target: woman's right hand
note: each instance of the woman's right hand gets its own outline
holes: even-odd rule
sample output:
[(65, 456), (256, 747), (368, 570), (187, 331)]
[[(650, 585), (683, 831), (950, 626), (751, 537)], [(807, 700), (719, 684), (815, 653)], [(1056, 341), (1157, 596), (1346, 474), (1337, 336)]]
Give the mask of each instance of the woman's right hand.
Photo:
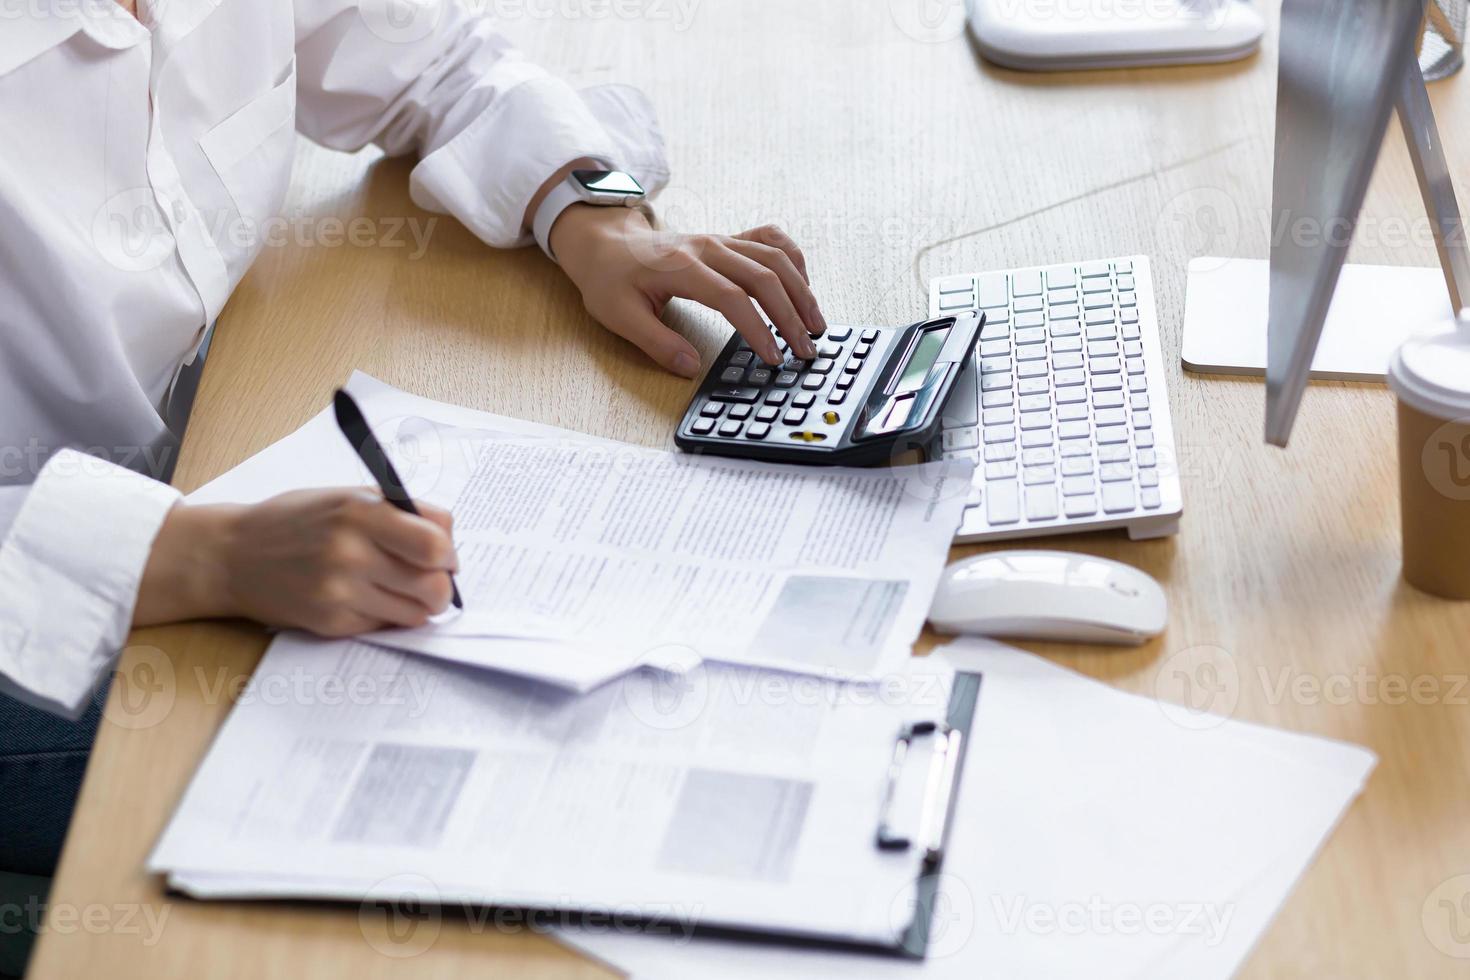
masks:
[(272, 626), (300, 628), (325, 636), (346, 636), (392, 626), (417, 627), (448, 606), (452, 594), (449, 574), (458, 568), (449, 513), (420, 503), (421, 517), (399, 511), (374, 491), (363, 489), (294, 491), (253, 506), (176, 506), (163, 522), (142, 578), (132, 624), (142, 626), (199, 618), (246, 617)]

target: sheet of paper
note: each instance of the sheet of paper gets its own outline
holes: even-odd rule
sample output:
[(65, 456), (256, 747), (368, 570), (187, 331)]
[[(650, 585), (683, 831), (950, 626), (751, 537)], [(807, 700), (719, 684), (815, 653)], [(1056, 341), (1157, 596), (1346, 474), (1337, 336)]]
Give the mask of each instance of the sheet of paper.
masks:
[[(359, 375), (349, 384), (413, 496), (452, 510), (461, 565), (458, 581), (470, 616), (417, 630), (374, 634), (373, 643), (535, 677), (581, 691), (641, 663), (679, 656), (769, 666), (836, 677), (873, 677), (901, 669), (925, 618), (969, 489), (971, 465), (963, 460), (876, 469), (798, 467), (653, 451), (462, 410), (405, 395)], [(193, 500), (250, 502), (295, 485), (361, 484), (368, 478), (328, 419), (320, 415), (292, 436), (198, 491)]]
[(276, 639), (206, 757), (152, 856), (149, 870), (168, 872), (174, 885), (202, 897), (397, 898), (564, 909), (615, 910), (666, 922), (739, 925), (821, 933), (889, 944), (904, 927), (920, 854), (878, 851), (874, 836), (895, 736), (904, 722), (944, 716), (952, 674), (946, 664), (913, 661), (898, 685), (842, 684), (809, 676), (711, 664), (675, 675), (644, 669), (580, 697), (539, 683), (409, 656), (356, 641), (314, 641), (284, 635)]
[(629, 934), (627, 930), (563, 930), (564, 941), (640, 980), (686, 977), (781, 980), (822, 976), (972, 980), (1171, 977), (1210, 980), (1234, 974), (1376, 763), (1373, 755), (1362, 748), (1228, 721), (1203, 731), (1179, 727), (1151, 700), (1125, 694), (1030, 655), (986, 641), (966, 640), (942, 652), (957, 669), (977, 669), (985, 675), (927, 962), (914, 965), (859, 955), (697, 938), (683, 941)]

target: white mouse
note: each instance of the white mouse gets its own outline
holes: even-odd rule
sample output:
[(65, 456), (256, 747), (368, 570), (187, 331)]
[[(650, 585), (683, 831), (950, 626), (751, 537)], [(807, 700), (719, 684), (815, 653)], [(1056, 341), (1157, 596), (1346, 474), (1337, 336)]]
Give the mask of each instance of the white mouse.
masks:
[(942, 576), (928, 617), (934, 628), (944, 632), (1033, 639), (1136, 645), (1162, 632), (1167, 622), (1167, 599), (1161, 587), (1149, 575), (1122, 563), (1080, 554), (1037, 550), (988, 553), (950, 564)]

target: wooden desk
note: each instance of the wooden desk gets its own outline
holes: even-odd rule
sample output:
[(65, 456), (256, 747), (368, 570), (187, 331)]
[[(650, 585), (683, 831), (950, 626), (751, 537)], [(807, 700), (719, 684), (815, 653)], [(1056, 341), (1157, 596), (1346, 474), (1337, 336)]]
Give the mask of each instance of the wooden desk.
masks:
[[(667, 198), (703, 230), (736, 230), (773, 218), (800, 238), (831, 322), (908, 321), (924, 311), (928, 275), (1140, 252), (1152, 255), (1187, 506), (1177, 538), (1136, 544), (1117, 534), (1067, 538), (1048, 544), (1128, 560), (1164, 581), (1173, 607), (1168, 634), (1135, 653), (1038, 646), (1061, 662), (1125, 689), (1179, 699), (1220, 694), (1214, 706), (1240, 718), (1365, 744), (1380, 754), (1380, 768), (1248, 962), (1245, 977), (1460, 976), (1466, 967), (1430, 942), (1445, 929), (1434, 889), (1470, 869), (1470, 607), (1429, 599), (1400, 583), (1392, 397), (1380, 386), (1314, 385), (1288, 453), (1262, 445), (1263, 385), (1251, 380), (1191, 377), (1177, 367), (1187, 259), (1196, 254), (1266, 255), (1275, 52), (1229, 67), (1029, 76), (981, 66), (963, 38), (925, 44), (898, 29), (887, 4), (745, 2), (699, 4), (687, 29), (665, 20), (514, 20), (507, 25), (537, 57), (583, 84), (617, 78), (641, 85), (658, 103), (678, 181)], [(442, 218), (422, 259), (409, 248), (271, 247), (223, 316), (177, 478), (188, 491), (289, 432), (318, 410), (354, 367), (426, 396), (661, 447), (691, 390), (588, 321), (574, 292), (536, 252), (494, 253)], [(447, 922), (432, 949), (413, 959), (386, 958), (366, 942), (353, 909), (199, 904), (166, 896), (142, 863), (230, 705), (229, 682), (248, 676), (267, 643), (262, 631), (238, 624), (153, 629), (133, 636), (94, 756), (53, 896), (58, 908), (147, 906), (167, 914), (160, 943), (118, 928), (46, 934), (33, 963), (34, 978), (231, 976), (604, 977), (607, 971), (532, 935), (477, 934)], [(407, 164), (303, 149), (291, 208), (314, 217), (428, 218), (406, 203)], [(1425, 265), (1434, 261), (1410, 165), (1395, 126), (1380, 162), (1354, 261)], [(1470, 163), (1470, 79), (1437, 84), (1432, 92), (1458, 174)], [(699, 311), (679, 316), (704, 356), (716, 352), (726, 329)], [(158, 701), (138, 700), (151, 678)]]

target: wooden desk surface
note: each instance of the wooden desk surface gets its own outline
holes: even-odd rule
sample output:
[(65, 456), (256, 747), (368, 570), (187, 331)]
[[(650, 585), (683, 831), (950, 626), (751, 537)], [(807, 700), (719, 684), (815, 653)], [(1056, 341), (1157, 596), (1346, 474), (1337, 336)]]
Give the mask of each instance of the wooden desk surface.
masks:
[[(1469, 890), (1470, 826), (1470, 608), (1424, 597), (1400, 582), (1392, 398), (1381, 386), (1317, 385), (1310, 390), (1289, 453), (1264, 447), (1262, 383), (1187, 375), (1178, 368), (1187, 260), (1197, 254), (1267, 254), (1275, 51), (1226, 67), (1029, 76), (980, 65), (963, 37), (919, 41), (897, 25), (916, 16), (920, 0), (867, 4), (696, 3), (691, 20), (645, 19), (514, 19), (505, 25), (535, 56), (584, 85), (616, 78), (643, 86), (659, 106), (677, 179), (664, 204), (686, 229), (734, 231), (771, 218), (800, 239), (831, 322), (907, 322), (925, 311), (925, 279), (939, 273), (1143, 252), (1152, 256), (1187, 508), (1178, 537), (1140, 544), (1110, 533), (1047, 543), (1136, 563), (1166, 584), (1173, 610), (1168, 634), (1133, 653), (1036, 646), (1062, 663), (1125, 689), (1208, 705), (1244, 719), (1365, 744), (1380, 754), (1380, 767), (1246, 964), (1245, 977), (1463, 976), (1466, 962), (1448, 956), (1448, 908)], [(691, 390), (589, 321), (572, 289), (534, 250), (496, 254), (444, 217), (421, 258), (409, 247), (328, 247), (333, 217), (428, 220), (406, 201), (407, 163), (302, 148), (291, 212), (306, 215), (317, 244), (269, 248), (223, 316), (176, 480), (189, 491), (300, 425), (355, 367), (423, 395), (653, 446), (664, 446)], [(267, 643), (262, 631), (243, 625), (194, 625), (138, 632), (122, 662), (52, 899), (74, 919), (44, 936), (32, 965), (34, 978), (231, 976), (606, 977), (606, 970), (533, 935), (478, 934), (449, 922), (426, 954), (401, 960), (375, 952), (352, 909), (193, 903), (167, 896), (142, 864), (230, 705), (230, 682), (248, 676)], [(1395, 126), (1377, 172), (1353, 260), (1426, 266), (1434, 261), (1410, 165)], [(1455, 172), (1470, 162), (1470, 78), (1432, 87)], [(84, 929), (78, 912), (97, 905), (165, 914), (160, 942), (121, 924)], [(678, 317), (706, 357), (718, 350), (726, 329), (702, 311), (683, 311)]]

